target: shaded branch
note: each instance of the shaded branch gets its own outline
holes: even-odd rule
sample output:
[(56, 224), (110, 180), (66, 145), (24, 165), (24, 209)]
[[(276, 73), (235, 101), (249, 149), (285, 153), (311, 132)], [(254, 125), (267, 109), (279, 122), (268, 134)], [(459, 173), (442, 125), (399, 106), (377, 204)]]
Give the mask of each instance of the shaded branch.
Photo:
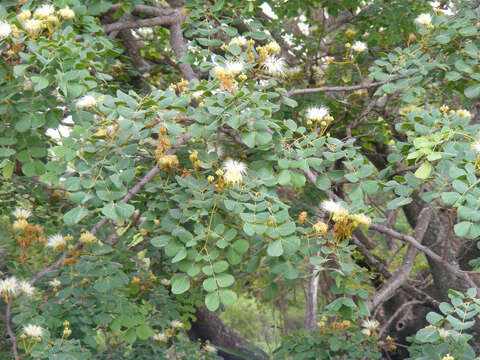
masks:
[(18, 354), (18, 340), (15, 335), (11, 326), (11, 299), (8, 300), (6, 306), (5, 318), (5, 322), (7, 330), (10, 340), (12, 344), (12, 350), (14, 357), (15, 360), (19, 360), (20, 358)]
[[(392, 297), (397, 289), (407, 282), (411, 269), (413, 268), (415, 259), (419, 251), (420, 250), (416, 247), (411, 242), (403, 259), (401, 267), (395, 272), (389, 282), (385, 283), (380, 290), (371, 296), (367, 303), (368, 308), (372, 310)], [(416, 243), (420, 244), (427, 230), (429, 222), (433, 214), (433, 207), (430, 205), (426, 205), (419, 214), (417, 225), (414, 230), (412, 238)]]
[(426, 255), (431, 259), (436, 262), (442, 265), (444, 269), (445, 269), (459, 278), (465, 280), (470, 286), (479, 289), (475, 283), (468, 274), (468, 272), (463, 271), (445, 261), (443, 258), (434, 252), (429, 248), (419, 243), (414, 237), (404, 234), (398, 232), (394, 230), (379, 224), (371, 224), (370, 229), (389, 235), (393, 237), (411, 244)]

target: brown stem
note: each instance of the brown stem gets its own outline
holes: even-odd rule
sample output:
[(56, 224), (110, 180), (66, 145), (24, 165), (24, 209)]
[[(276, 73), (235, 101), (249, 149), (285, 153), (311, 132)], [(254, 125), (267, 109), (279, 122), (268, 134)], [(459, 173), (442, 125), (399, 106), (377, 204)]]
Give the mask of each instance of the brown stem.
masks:
[(12, 301), (9, 299), (7, 302), (5, 316), (5, 322), (7, 330), (7, 332), (10, 338), (10, 340), (12, 344), (12, 350), (14, 357), (15, 360), (19, 360), (20, 358), (18, 354), (18, 340), (15, 335), (15, 334), (12, 329), (11, 322), (11, 305)]

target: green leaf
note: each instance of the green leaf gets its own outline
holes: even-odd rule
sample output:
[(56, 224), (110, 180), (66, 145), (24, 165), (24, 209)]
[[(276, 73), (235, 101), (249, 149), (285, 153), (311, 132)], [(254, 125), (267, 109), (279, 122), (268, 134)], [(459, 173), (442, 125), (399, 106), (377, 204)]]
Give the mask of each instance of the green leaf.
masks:
[(63, 221), (66, 226), (71, 226), (76, 224), (82, 220), (85, 216), (87, 216), (88, 212), (85, 208), (81, 207), (77, 207), (64, 214), (63, 217)]
[(219, 307), (220, 302), (219, 295), (217, 292), (215, 292), (208, 294), (205, 298), (205, 304), (209, 311), (216, 311)]
[(454, 227), (454, 231), (457, 236), (462, 237), (468, 237), (470, 230), (472, 226), (472, 223), (468, 221), (462, 221), (464, 222), (457, 223)]
[(112, 204), (106, 204), (101, 210), (102, 214), (113, 220), (116, 220), (117, 216), (115, 209), (115, 206)]
[(226, 289), (222, 289), (224, 290), (220, 290), (219, 294), (221, 303), (226, 307), (230, 307), (234, 305), (236, 303), (237, 299), (237, 295), (234, 291)]
[(444, 318), (443, 316), (435, 312), (428, 312), (426, 316), (427, 321), (432, 325), (438, 326), (440, 325)]
[(118, 215), (121, 219), (126, 219), (130, 217), (134, 213), (135, 209), (135, 208), (133, 205), (125, 203), (117, 203), (116, 206), (116, 211)]
[(218, 274), (215, 279), (216, 279), (217, 283), (220, 287), (226, 287), (230, 286), (234, 283), (235, 279), (234, 278), (231, 274), (223, 273), (222, 274)]
[(274, 241), (269, 243), (267, 250), (267, 254), (270, 256), (274, 257), (278, 257), (282, 255), (284, 251), (283, 249), (282, 242), (281, 240), (276, 240)]
[(441, 195), (442, 200), (446, 203), (444, 204), (451, 206), (455, 204), (461, 197), (457, 192), (443, 192)]
[(464, 90), (464, 94), (469, 98), (475, 98), (479, 96), (480, 96), (480, 84), (476, 84), (471, 86), (470, 86)]
[(217, 290), (217, 284), (214, 278), (213, 277), (209, 277), (203, 281), (203, 285), (204, 289), (208, 292), (212, 292), (216, 290)]
[(387, 204), (387, 209), (391, 210), (396, 209), (400, 207), (408, 204), (412, 202), (412, 199), (410, 198), (398, 197), (391, 201)]
[(169, 235), (161, 235), (156, 237), (151, 240), (151, 244), (156, 247), (159, 248), (166, 246), (171, 238)]
[(415, 339), (421, 343), (431, 343), (435, 342), (439, 340), (439, 334), (437, 330), (433, 327), (426, 327), (428, 328), (423, 328), (418, 331), (415, 336)]
[(417, 178), (424, 179), (425, 179), (430, 175), (432, 171), (432, 167), (430, 163), (428, 162), (424, 162), (416, 171), (414, 174)]
[(136, 334), (139, 339), (144, 340), (145, 340), (153, 336), (154, 334), (153, 330), (147, 325), (142, 325), (136, 328)]
[(171, 289), (173, 294), (181, 294), (187, 291), (190, 287), (190, 281), (188, 277), (186, 275), (182, 274), (177, 274), (172, 277), (171, 281), (172, 287)]

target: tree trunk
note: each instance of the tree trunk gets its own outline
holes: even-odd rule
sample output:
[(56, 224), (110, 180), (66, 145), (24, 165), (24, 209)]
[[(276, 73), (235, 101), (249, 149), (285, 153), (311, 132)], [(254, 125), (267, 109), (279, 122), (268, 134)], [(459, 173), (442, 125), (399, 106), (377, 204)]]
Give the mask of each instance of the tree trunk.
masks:
[(229, 354), (223, 351), (219, 351), (218, 354), (226, 360), (243, 360), (247, 359), (258, 360), (265, 360), (265, 358), (248, 350), (243, 349), (245, 345), (251, 345), (251, 343), (225, 324), (216, 313), (210, 311), (204, 307), (199, 307), (195, 314), (197, 320), (193, 323), (191, 328), (188, 332), (188, 336), (192, 341), (196, 341), (199, 339), (203, 342), (209, 340), (211, 344), (215, 345), (243, 353), (244, 353), (249, 357), (242, 357)]

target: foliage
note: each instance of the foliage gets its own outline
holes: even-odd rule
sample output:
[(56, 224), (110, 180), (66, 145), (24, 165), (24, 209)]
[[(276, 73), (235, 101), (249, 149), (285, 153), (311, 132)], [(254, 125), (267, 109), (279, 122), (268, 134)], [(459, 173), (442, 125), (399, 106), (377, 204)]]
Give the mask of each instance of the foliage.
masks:
[[(407, 285), (408, 276), (435, 270), (431, 263), (444, 264), (449, 276), (475, 284), (450, 253), (427, 240), (409, 217), (409, 234), (394, 231), (396, 212), (418, 205), (417, 212), (431, 204), (449, 213), (454, 246), (480, 236), (479, 129), (472, 114), (480, 89), (477, 11), (468, 0), (455, 2), (452, 16), (439, 10), (430, 17), (431, 6), (424, 1), (372, 1), (361, 11), (362, 1), (313, 1), (269, 2), (277, 18), (263, 14), (257, 1), (187, 1), (180, 8), (176, 3), (58, 0), (44, 4), (33, 1), (8, 1), (0, 5), (0, 120), (1, 218), (0, 249), (4, 258), (0, 264), (3, 323), (9, 338), (0, 343), (1, 357), (64, 359), (115, 358), (173, 358), (214, 359), (222, 345), (187, 340), (202, 305), (212, 312), (230, 309), (242, 295), (255, 291), (264, 301), (279, 304), (282, 293), (310, 287), (314, 278), (325, 274), (324, 307), (317, 317), (311, 294), (305, 295), (307, 307), (314, 308), (314, 324), (288, 335), (272, 357), (277, 358), (379, 358), (397, 345), (371, 318), (375, 301), (399, 274), (390, 272), (409, 268), (404, 281), (393, 290)], [(443, 303), (426, 317), (431, 326), (420, 330), (411, 338), (410, 357), (426, 359), (475, 358), (475, 351), (468, 343), (472, 336), (461, 332), (474, 326), (471, 319), (479, 313), (475, 290), (449, 292), (453, 306)], [(402, 259), (390, 260), (358, 246), (369, 229), (387, 235), (376, 238), (382, 248), (394, 245)], [(153, 31), (130, 32), (153, 20)], [(445, 337), (439, 329), (446, 321), (452, 328)], [(427, 255), (416, 262), (413, 247)], [(323, 6), (331, 16), (319, 16), (317, 6)], [(326, 20), (348, 18), (337, 27)], [(469, 264), (477, 269), (480, 262), (473, 257)], [(383, 288), (371, 281), (380, 275)], [(317, 48), (318, 38), (325, 39), (320, 52)]]

